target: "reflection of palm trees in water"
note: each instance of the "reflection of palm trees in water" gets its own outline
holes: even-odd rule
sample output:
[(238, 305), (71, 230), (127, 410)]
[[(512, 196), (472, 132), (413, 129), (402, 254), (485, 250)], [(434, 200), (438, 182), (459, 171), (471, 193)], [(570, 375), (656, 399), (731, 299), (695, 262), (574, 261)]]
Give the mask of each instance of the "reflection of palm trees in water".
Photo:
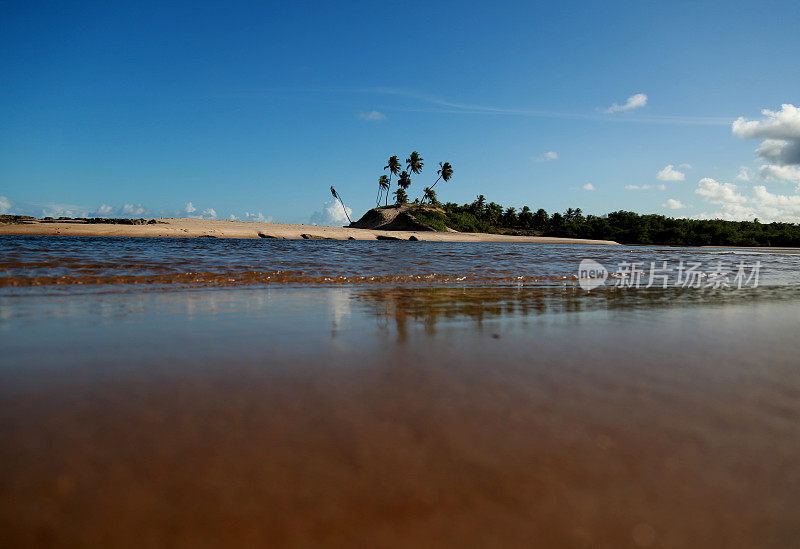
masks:
[(432, 336), (436, 334), (437, 325), (443, 320), (458, 320), (469, 319), (475, 323), (478, 331), (482, 331), (484, 319), (518, 314), (527, 315), (533, 310), (544, 312), (546, 308), (542, 296), (535, 292), (520, 296), (520, 289), (504, 287), (494, 288), (469, 288), (435, 287), (433, 288), (381, 288), (353, 292), (353, 298), (371, 304), (376, 321), (381, 331), (386, 331), (390, 317), (394, 320), (398, 341), (403, 342), (407, 340), (411, 327), (415, 324), (420, 324), (427, 335)]
[(376, 311), (376, 322), (378, 327), (381, 332), (385, 332), (388, 330), (390, 315), (389, 308), (388, 304), (384, 303), (383, 306), (382, 311)]
[(386, 332), (389, 320), (394, 319), (398, 342), (404, 343), (415, 325), (421, 326), (426, 335), (432, 336), (436, 334), (437, 327), (440, 323), (467, 320), (473, 322), (478, 332), (482, 332), (485, 320), (498, 319), (523, 321), (527, 318), (547, 314), (570, 313), (597, 310), (628, 308), (650, 310), (680, 303), (692, 302), (692, 296), (681, 290), (670, 289), (666, 290), (653, 289), (647, 292), (620, 292), (612, 288), (589, 292), (575, 287), (513, 286), (486, 287), (354, 288), (351, 298), (369, 305), (381, 331)]

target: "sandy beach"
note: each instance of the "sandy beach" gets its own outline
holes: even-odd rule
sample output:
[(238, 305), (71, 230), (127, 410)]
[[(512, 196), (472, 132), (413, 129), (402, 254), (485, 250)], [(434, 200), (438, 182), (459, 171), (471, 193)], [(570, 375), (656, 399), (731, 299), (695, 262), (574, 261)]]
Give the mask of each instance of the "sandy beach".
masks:
[(0, 235), (96, 236), (113, 237), (203, 237), (236, 238), (323, 239), (345, 240), (349, 239), (362, 240), (397, 239), (409, 240), (412, 236), (421, 241), (464, 242), (514, 242), (576, 244), (618, 245), (612, 241), (547, 237), (498, 235), (494, 234), (430, 232), (426, 231), (391, 231), (308, 225), (180, 218), (155, 219), (159, 223), (139, 225), (95, 224), (68, 221), (60, 222), (38, 222), (0, 225)]

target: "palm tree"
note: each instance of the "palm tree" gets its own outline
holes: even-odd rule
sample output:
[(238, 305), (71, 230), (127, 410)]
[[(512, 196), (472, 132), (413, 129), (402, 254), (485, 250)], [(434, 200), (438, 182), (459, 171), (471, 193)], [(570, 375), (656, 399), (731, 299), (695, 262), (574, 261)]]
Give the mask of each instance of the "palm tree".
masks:
[(508, 207), (503, 215), (503, 222), (506, 227), (516, 227), (518, 220), (518, 218), (515, 207)]
[(398, 190), (393, 193), (397, 198), (397, 204), (400, 204), (408, 202), (407, 193), (405, 192), (411, 184), (410, 176), (407, 171), (403, 170), (400, 174), (397, 182)]
[(519, 223), (521, 227), (527, 229), (532, 227), (534, 216), (529, 207), (526, 204), (522, 209), (518, 217)]
[(404, 170), (400, 175), (397, 182), (398, 186), (405, 190), (409, 187), (411, 183), (411, 179), (409, 173)]
[(549, 217), (547, 213), (544, 209), (540, 208), (535, 214), (532, 214), (531, 223), (531, 228), (538, 230), (545, 230), (547, 227), (549, 221)]
[(338, 200), (342, 207), (347, 219), (349, 223), (352, 223), (351, 219), (350, 219), (345, 206), (342, 200), (337, 192), (334, 188), (335, 187), (331, 186), (330, 190), (334, 198)]
[(423, 203), (427, 200), (432, 204), (437, 204), (436, 192), (430, 187), (425, 187), (422, 201)]
[(423, 166), (423, 159), (417, 151), (413, 151), (410, 156), (406, 160), (406, 164), (409, 171), (414, 174), (417, 175), (421, 173)]
[(439, 162), (440, 169), (436, 171), (438, 176), (439, 176), (435, 182), (431, 187), (432, 190), (441, 178), (445, 183), (451, 178), (453, 174), (453, 170), (451, 164), (448, 162)]
[(406, 193), (404, 189), (400, 186), (393, 194), (395, 195), (396, 199), (396, 204), (400, 205), (408, 202), (408, 198)]
[(478, 217), (483, 217), (484, 213), (486, 200), (484, 195), (478, 195), (477, 198), (470, 206), (472, 213)]
[(497, 225), (499, 222), (503, 213), (503, 209), (501, 205), (494, 202), (490, 202), (486, 207), (486, 212), (489, 222), (493, 225)]
[(381, 194), (385, 191), (387, 194), (387, 202), (388, 200), (388, 191), (390, 187), (390, 182), (386, 175), (381, 175), (378, 181), (378, 193), (376, 201), (376, 206), (379, 207), (380, 203)]
[[(389, 185), (391, 188), (391, 176), (393, 175), (397, 176), (399, 173), (401, 168), (401, 164), (397, 155), (394, 155), (389, 158), (387, 166), (384, 167), (384, 170), (389, 170)], [(387, 206), (388, 204), (388, 194), (387, 192), (386, 201)]]

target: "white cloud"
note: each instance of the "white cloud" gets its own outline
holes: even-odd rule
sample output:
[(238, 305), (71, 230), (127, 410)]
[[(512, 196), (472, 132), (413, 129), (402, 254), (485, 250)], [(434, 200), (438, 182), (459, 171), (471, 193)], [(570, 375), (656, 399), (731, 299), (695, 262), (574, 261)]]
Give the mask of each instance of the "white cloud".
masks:
[(738, 192), (737, 187), (728, 183), (721, 183), (709, 178), (704, 178), (699, 183), (696, 193), (702, 196), (709, 202), (720, 206), (719, 211), (710, 213), (704, 212), (693, 217), (700, 219), (750, 220), (757, 218), (766, 222), (778, 221), (800, 223), (800, 195), (782, 195), (770, 193), (765, 186), (754, 186), (751, 195), (745, 196)]
[(260, 222), (271, 223), (274, 219), (271, 217), (267, 217), (261, 212), (244, 212), (243, 216), (240, 217), (234, 214), (229, 215), (228, 219), (232, 221), (237, 221)]
[[(340, 226), (347, 223), (347, 219), (340, 203), (334, 200), (329, 200), (323, 206), (323, 210), (312, 213), (310, 220), (313, 225), (317, 225)], [(347, 214), (351, 215), (353, 211), (349, 208), (347, 208)]]
[(764, 165), (760, 167), (759, 174), (762, 179), (767, 180), (789, 181), (798, 184), (798, 190), (800, 190), (800, 166), (786, 166)]
[(783, 104), (780, 111), (762, 110), (762, 114), (765, 118), (759, 121), (750, 121), (742, 117), (733, 122), (732, 129), (733, 133), (745, 139), (763, 138), (767, 139), (782, 140), (788, 139), (793, 140), (800, 138), (800, 109), (791, 104)]
[(770, 163), (782, 166), (787, 165), (796, 165), (800, 164), (800, 135), (795, 140), (770, 139), (764, 140), (761, 145), (756, 151), (757, 156)]
[(540, 155), (534, 159), (538, 162), (554, 161), (558, 159), (559, 157), (558, 153), (554, 151), (547, 151)]
[(274, 219), (271, 217), (265, 217), (262, 212), (245, 212), (244, 217), (245, 220), (248, 221), (262, 222), (271, 223)]
[[(743, 221), (752, 220), (760, 216), (756, 212), (756, 211), (741, 205), (730, 205), (725, 207), (720, 211), (708, 213), (709, 212), (702, 212), (692, 216), (692, 219), (708, 220), (713, 219), (721, 219), (731, 221)], [(759, 218), (764, 221), (763, 217)]]
[(673, 210), (685, 208), (686, 207), (683, 203), (678, 200), (670, 198), (666, 202), (662, 204), (662, 207)]
[(755, 151), (757, 155), (768, 163), (760, 167), (760, 178), (767, 180), (789, 181), (797, 183), (800, 191), (800, 109), (791, 104), (782, 104), (780, 111), (762, 110), (763, 119), (759, 120), (747, 120), (742, 117), (733, 122), (732, 129), (733, 133), (745, 139), (763, 139), (762, 143)]
[(754, 186), (754, 201), (758, 207), (759, 217), (767, 221), (778, 220), (776, 221), (800, 222), (800, 195), (780, 195), (769, 193), (765, 186)]
[(586, 183), (582, 188), (587, 191), (594, 191), (595, 189), (594, 185), (590, 183)]
[(130, 204), (124, 204), (121, 211), (122, 215), (132, 215), (137, 216), (142, 215), (146, 211), (142, 204), (136, 204), (138, 205)]
[(31, 206), (41, 206), (41, 217), (52, 217), (56, 218), (61, 217), (88, 217), (90, 209), (84, 206), (55, 203), (32, 203)]
[(622, 105), (615, 103), (610, 107), (604, 110), (605, 113), (609, 114), (617, 112), (623, 112), (643, 107), (647, 104), (648, 98), (646, 94), (638, 93), (629, 97), (626, 102)]
[(662, 191), (666, 189), (666, 186), (663, 184), (649, 185), (651, 184), (645, 184), (643, 185), (626, 185), (624, 189), (631, 190), (646, 190), (653, 189), (662, 190)]
[(358, 119), (366, 121), (374, 122), (378, 122), (386, 120), (386, 115), (376, 110), (365, 112), (360, 112), (358, 115)]
[(746, 202), (746, 198), (741, 194), (737, 192), (737, 187), (733, 184), (722, 182), (722, 183), (710, 178), (702, 178), (699, 182), (695, 193), (703, 197), (710, 203), (722, 205), (724, 210), (732, 210), (734, 205)]
[(679, 168), (688, 170), (692, 169), (692, 166), (690, 164), (686, 163), (683, 163), (679, 165)]
[(105, 217), (109, 218), (122, 217), (131, 217), (142, 216), (148, 213), (148, 209), (141, 204), (125, 204), (121, 207), (115, 207), (104, 203), (95, 210), (84, 214), (80, 217)]
[(745, 166), (740, 166), (739, 171), (737, 174), (736, 179), (744, 181), (751, 181), (753, 176), (752, 171), (749, 167)]
[(682, 181), (686, 178), (685, 174), (675, 169), (674, 165), (670, 164), (658, 172), (656, 178), (661, 181)]
[(195, 219), (217, 219), (217, 213), (215, 209), (211, 207), (206, 208), (198, 212), (198, 208), (194, 206), (192, 202), (187, 202), (183, 211), (186, 213), (188, 218)]
[(784, 208), (790, 209), (793, 213), (800, 214), (800, 195), (777, 195), (768, 192), (765, 186), (756, 186), (753, 188), (755, 201), (765, 206)]
[(699, 182), (695, 193), (702, 196), (708, 201), (714, 204), (719, 204), (742, 203), (746, 201), (745, 197), (737, 192), (737, 187), (730, 183), (720, 183), (711, 178), (702, 178)]
[(47, 202), (12, 202), (6, 197), (0, 195), (0, 214), (7, 213), (11, 213), (19, 215), (28, 215), (38, 217), (69, 217), (78, 218), (97, 217), (97, 215), (92, 207), (81, 205)]

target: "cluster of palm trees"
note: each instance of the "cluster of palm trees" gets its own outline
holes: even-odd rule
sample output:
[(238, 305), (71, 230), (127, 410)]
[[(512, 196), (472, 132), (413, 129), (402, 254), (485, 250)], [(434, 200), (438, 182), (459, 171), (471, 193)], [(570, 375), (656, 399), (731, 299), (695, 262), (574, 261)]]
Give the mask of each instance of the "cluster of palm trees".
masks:
[[(396, 176), (398, 189), (393, 192), (396, 204), (403, 204), (408, 202), (407, 190), (411, 183), (411, 174), (417, 175), (421, 173), (424, 164), (423, 159), (417, 151), (413, 151), (405, 161), (407, 169), (401, 171), (402, 167), (400, 160), (396, 155), (390, 157), (384, 170), (388, 170), (389, 175), (381, 175), (378, 181), (378, 192), (375, 205), (380, 206), (381, 199), (385, 194), (385, 204), (388, 205), (388, 199), (391, 187), (392, 176)], [(437, 202), (436, 195), (434, 188), (440, 180), (447, 182), (453, 176), (453, 169), (449, 162), (439, 162), (438, 177), (432, 186), (424, 188), (423, 196), (419, 203), (429, 202), (433, 204)]]

